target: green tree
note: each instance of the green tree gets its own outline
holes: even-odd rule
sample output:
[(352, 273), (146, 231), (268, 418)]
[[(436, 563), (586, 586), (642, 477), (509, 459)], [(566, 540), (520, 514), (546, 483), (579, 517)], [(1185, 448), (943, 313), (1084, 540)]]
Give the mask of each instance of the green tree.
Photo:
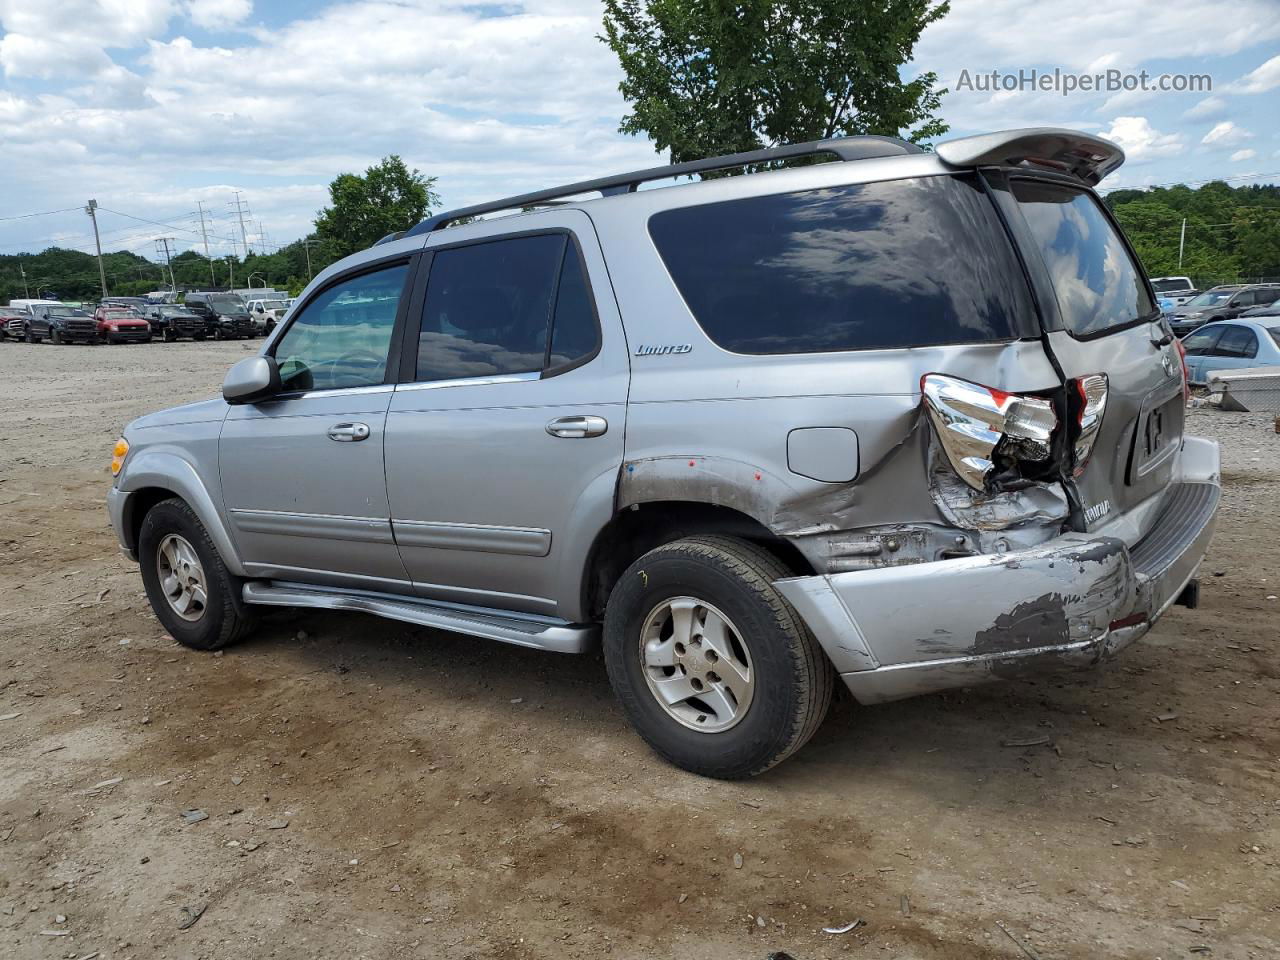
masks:
[(604, 41), (618, 57), (625, 76), (619, 88), (632, 107), (620, 125), (621, 132), (647, 135), (676, 162), (773, 145), (847, 135), (872, 134), (903, 136), (915, 142), (943, 134), (949, 127), (935, 115), (945, 90), (936, 87), (937, 75), (927, 71), (904, 83), (900, 73), (924, 27), (948, 13), (949, 0), (660, 0), (605, 0)]
[(329, 185), (331, 205), (320, 211), (315, 222), (317, 236), (328, 244), (337, 256), (341, 257), (368, 247), (387, 234), (406, 229), (427, 216), (440, 201), (434, 190), (436, 178), (422, 176), (418, 170), (409, 170), (400, 156), (392, 155), (366, 170), (363, 176), (349, 173), (340, 174)]

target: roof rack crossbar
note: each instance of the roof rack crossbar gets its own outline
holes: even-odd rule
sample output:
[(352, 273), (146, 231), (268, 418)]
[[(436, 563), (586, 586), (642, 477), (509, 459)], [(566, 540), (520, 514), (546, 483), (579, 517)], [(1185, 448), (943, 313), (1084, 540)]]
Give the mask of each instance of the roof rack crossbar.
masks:
[(812, 156), (832, 155), (842, 161), (849, 161), (905, 155), (924, 152), (917, 145), (892, 137), (868, 135), (798, 143), (650, 168), (612, 176), (578, 182), (435, 214), (404, 232), (405, 237), (432, 232), (460, 219), (524, 207), (543, 205), (551, 201), (586, 193), (597, 192), (605, 196), (635, 192), (642, 183), (720, 170)]

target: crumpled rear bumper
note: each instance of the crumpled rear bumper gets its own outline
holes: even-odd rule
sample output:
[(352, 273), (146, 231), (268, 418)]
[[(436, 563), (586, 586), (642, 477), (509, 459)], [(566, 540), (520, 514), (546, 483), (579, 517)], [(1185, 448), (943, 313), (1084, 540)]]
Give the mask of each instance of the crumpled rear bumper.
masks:
[(1030, 550), (779, 581), (775, 584), (810, 627), (854, 696), (862, 703), (877, 703), (1034, 671), (1094, 665), (1141, 637), (1190, 582), (1213, 536), (1220, 493), (1218, 446), (1210, 441), (1186, 437), (1175, 482), (1165, 491), (1154, 525), (1132, 548), (1115, 535), (1067, 534)]

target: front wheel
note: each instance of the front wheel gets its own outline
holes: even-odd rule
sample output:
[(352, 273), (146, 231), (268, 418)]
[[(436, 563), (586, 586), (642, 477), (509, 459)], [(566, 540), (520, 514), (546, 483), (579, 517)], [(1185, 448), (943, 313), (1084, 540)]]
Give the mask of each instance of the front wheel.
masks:
[(182, 645), (199, 650), (215, 650), (234, 642), (252, 630), (255, 620), (241, 597), (241, 581), (228, 572), (202, 523), (182, 499), (174, 498), (160, 502), (149, 511), (143, 521), (138, 540), (138, 554), (144, 586), (154, 612), (166, 630)]
[(701, 775), (735, 780), (762, 773), (800, 748), (817, 730), (829, 707), (834, 681), (833, 670), (810, 630), (773, 586), (773, 581), (793, 574), (777, 558), (751, 543), (731, 537), (709, 536), (681, 539), (649, 551), (624, 572), (609, 598), (604, 627), (604, 654), (611, 685), (631, 723), (656, 752), (675, 765)]
[(57, 328), (53, 328), (50, 333), (50, 339), (53, 344), (60, 345), (65, 342), (60, 332)]

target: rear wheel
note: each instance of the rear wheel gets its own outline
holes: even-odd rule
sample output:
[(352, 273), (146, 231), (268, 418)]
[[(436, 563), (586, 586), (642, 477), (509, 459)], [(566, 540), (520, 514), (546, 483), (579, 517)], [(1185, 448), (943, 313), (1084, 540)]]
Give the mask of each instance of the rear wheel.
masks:
[(710, 536), (681, 539), (646, 553), (623, 574), (609, 598), (605, 619), (604, 653), (611, 684), (632, 724), (656, 752), (677, 766), (705, 776), (733, 779), (759, 774), (794, 753), (814, 734), (828, 710), (834, 681), (833, 670), (811, 632), (771, 584), (792, 573), (772, 555), (749, 542), (730, 537)]
[(149, 511), (143, 521), (138, 540), (139, 561), (144, 585), (153, 610), (165, 629), (182, 645), (199, 650), (215, 650), (234, 642), (252, 630), (255, 620), (241, 596), (241, 580), (228, 572), (202, 523), (184, 501), (174, 498), (159, 503)]

